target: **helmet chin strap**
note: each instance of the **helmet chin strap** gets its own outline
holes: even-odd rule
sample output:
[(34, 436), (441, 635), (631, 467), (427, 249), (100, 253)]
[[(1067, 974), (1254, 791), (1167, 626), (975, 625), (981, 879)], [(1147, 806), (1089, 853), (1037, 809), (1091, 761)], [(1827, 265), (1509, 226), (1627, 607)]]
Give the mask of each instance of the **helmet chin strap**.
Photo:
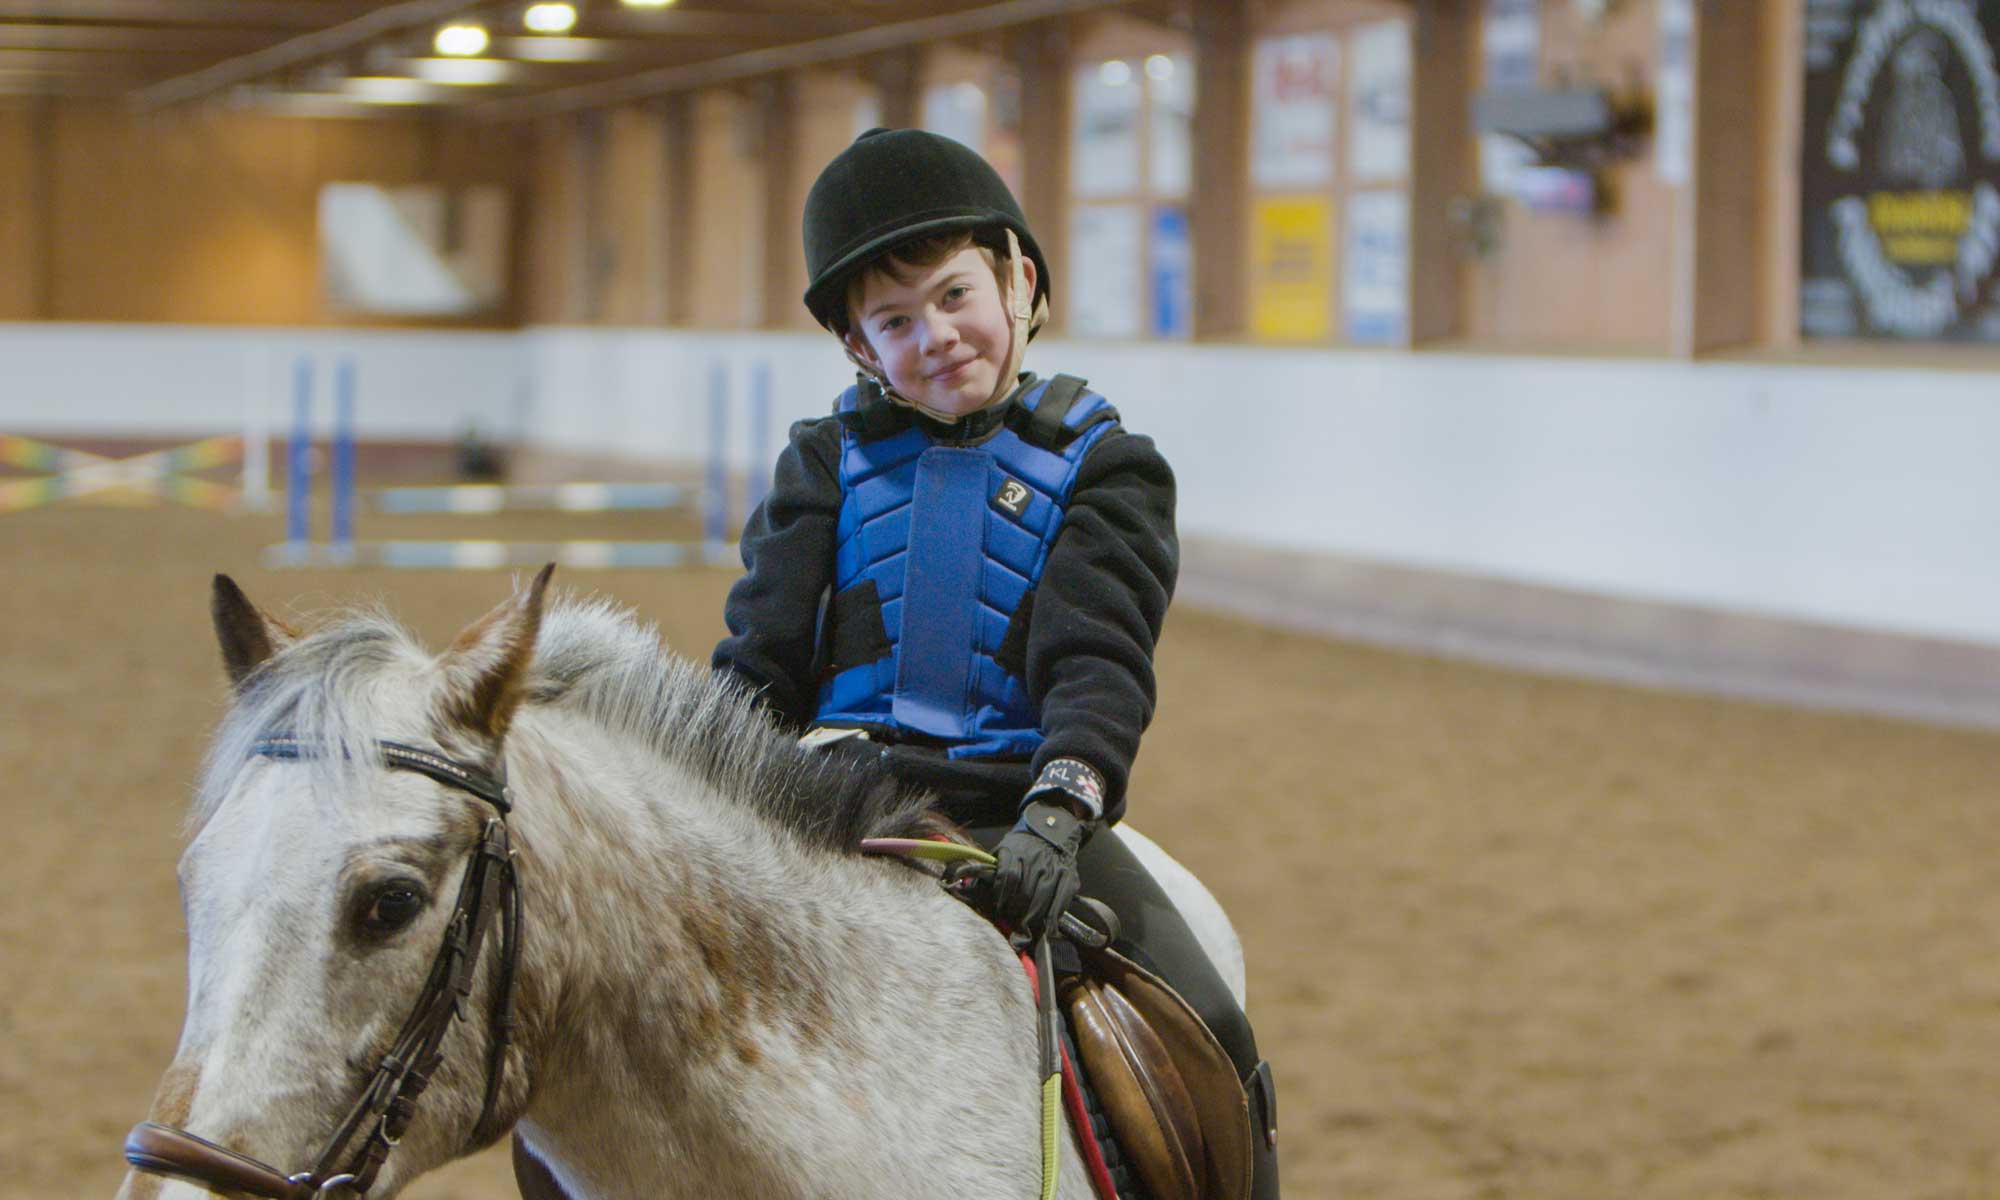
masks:
[[(1029, 339), (1049, 318), (1049, 307), (1046, 296), (1037, 301), (1027, 278), (1026, 257), (1013, 230), (1006, 229), (1007, 257), (1004, 277), (1007, 282), (1007, 294), (1003, 299), (1010, 316), (1010, 345), (1008, 355), (998, 376), (994, 393), (972, 411), (985, 410), (1008, 396), (1014, 388)], [(875, 381), (888, 399), (945, 424), (955, 423), (971, 413), (946, 413), (906, 397), (893, 387), (885, 373), (862, 357), (843, 339), (847, 356), (865, 376)]]

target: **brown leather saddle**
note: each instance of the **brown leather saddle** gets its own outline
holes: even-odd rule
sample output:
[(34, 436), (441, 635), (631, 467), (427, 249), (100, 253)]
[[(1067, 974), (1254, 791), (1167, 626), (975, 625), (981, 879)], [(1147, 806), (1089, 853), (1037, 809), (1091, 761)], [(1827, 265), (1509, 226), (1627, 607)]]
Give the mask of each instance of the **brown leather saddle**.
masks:
[(1227, 1053), (1187, 1003), (1162, 980), (1113, 950), (1078, 947), (1084, 970), (1059, 980), (1059, 998), (1069, 1017), (1080, 1064), (1105, 1111), (1121, 1148), (1154, 1200), (1236, 1200), (1249, 1195), (1253, 1172), (1252, 1133), (1247, 1096)]

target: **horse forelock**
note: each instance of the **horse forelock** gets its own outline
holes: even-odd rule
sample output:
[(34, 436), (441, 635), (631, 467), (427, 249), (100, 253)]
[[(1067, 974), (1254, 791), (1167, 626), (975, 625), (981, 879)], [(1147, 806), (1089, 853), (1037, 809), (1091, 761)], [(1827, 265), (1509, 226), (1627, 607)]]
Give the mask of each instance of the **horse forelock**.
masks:
[[(356, 776), (376, 759), (375, 740), (391, 734), (384, 726), (385, 677), (398, 672), (413, 677), (428, 661), (428, 655), (409, 632), (385, 614), (371, 610), (353, 610), (342, 614), (267, 661), (243, 683), (211, 742), (189, 822), (191, 832), (204, 826), (233, 789), (238, 776), (256, 757), (257, 742), (276, 733), (294, 736), (323, 749), (304, 762), (314, 796), (324, 799), (350, 793)], [(410, 697), (413, 712), (421, 699), (413, 687)]]

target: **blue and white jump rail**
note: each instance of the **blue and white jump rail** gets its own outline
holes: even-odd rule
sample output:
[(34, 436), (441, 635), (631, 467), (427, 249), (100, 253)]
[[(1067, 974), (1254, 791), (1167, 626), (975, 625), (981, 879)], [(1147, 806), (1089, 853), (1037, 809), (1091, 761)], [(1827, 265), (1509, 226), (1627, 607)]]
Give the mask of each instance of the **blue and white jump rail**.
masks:
[(324, 545), (277, 545), (267, 548), (264, 561), (270, 567), (375, 567), (396, 569), (477, 570), (536, 567), (549, 562), (580, 569), (651, 569), (705, 566), (738, 567), (738, 547), (728, 542), (603, 541), (583, 540), (538, 543), (489, 540), (435, 541), (387, 541)]
[(647, 483), (577, 483), (548, 485), (504, 485), (486, 484), (388, 487), (377, 490), (369, 496), (369, 507), (373, 512), (398, 515), (429, 514), (479, 515), (506, 512), (533, 511), (587, 512), (669, 510), (688, 507), (695, 499), (690, 489), (671, 484)]
[[(354, 540), (356, 375), (352, 359), (342, 358), (334, 364), (334, 425), (331, 460), (332, 518), (329, 542), (311, 542), (313, 361), (301, 355), (293, 373), (293, 425), (288, 448), (286, 542), (266, 548), (263, 560), (268, 567), (355, 567), (486, 570), (536, 566), (552, 561), (574, 568), (671, 568), (739, 565), (737, 547), (726, 537), (729, 513), (728, 474), (724, 453), (728, 405), (728, 372), (719, 361), (711, 369), (710, 434), (704, 486), (699, 490), (663, 483), (575, 483), (544, 485), (461, 485), (380, 488), (366, 500), (371, 511), (386, 514), (482, 515), (521, 511), (588, 512), (688, 509), (700, 512), (703, 536), (697, 541), (607, 541), (513, 542), (483, 539), (361, 542)], [(771, 385), (769, 363), (753, 364), (750, 412), (754, 458), (762, 459), (762, 440), (768, 431)], [(762, 498), (755, 470), (747, 483), (746, 510)]]

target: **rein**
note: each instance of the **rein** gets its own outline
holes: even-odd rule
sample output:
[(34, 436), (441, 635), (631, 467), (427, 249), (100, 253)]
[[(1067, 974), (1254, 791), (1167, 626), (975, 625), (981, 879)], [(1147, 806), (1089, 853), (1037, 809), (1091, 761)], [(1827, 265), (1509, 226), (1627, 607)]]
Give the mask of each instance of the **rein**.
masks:
[[(171, 1126), (143, 1121), (128, 1134), (124, 1157), (136, 1170), (178, 1177), (213, 1188), (281, 1200), (364, 1195), (409, 1127), (419, 1098), (443, 1059), (441, 1044), (453, 1021), (464, 1021), (480, 954), (497, 913), (501, 939), (498, 981), (489, 1018), (490, 1042), (483, 1104), (468, 1143), (477, 1147), (499, 1133), (490, 1128), (513, 1032), (512, 993), (520, 951), (522, 904), (506, 820), (512, 807), (504, 781), (437, 753), (391, 740), (374, 743), (384, 767), (419, 774), (480, 799), (494, 809), (469, 860), (446, 930), (424, 986), (398, 1034), (309, 1170), (292, 1174)], [(255, 743), (254, 755), (290, 762), (319, 756), (319, 748), (290, 735), (273, 735)]]
[[(1038, 1200), (1054, 1200), (1059, 1178), (1062, 1073), (1061, 1018), (1056, 999), (1050, 931), (1044, 931), (1021, 956), (1032, 978), (1036, 997), (1041, 1112), (1040, 1145), (1042, 1171)], [(991, 874), (998, 861), (992, 854), (972, 845), (927, 839), (871, 838), (859, 843), (865, 853), (945, 864), (939, 882), (947, 893), (979, 910), (974, 898), (979, 881)], [(1080, 897), (1077, 903), (1106, 925), (1100, 930), (1068, 911), (1059, 914), (1055, 927), (1061, 935), (1081, 944), (1101, 948), (1116, 938), (1117, 919), (1110, 909), (1095, 901)]]

